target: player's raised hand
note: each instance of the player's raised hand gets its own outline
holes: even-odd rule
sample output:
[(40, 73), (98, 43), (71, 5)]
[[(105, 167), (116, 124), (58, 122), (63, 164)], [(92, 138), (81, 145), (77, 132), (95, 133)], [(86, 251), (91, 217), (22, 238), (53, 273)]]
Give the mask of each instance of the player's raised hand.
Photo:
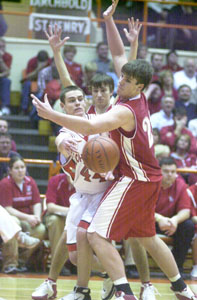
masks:
[(133, 17), (132, 18), (128, 18), (128, 30), (125, 28), (123, 29), (126, 37), (130, 44), (131, 42), (132, 44), (138, 40), (138, 37), (142, 26), (143, 25), (139, 23), (139, 19), (138, 19), (135, 21)]
[(54, 111), (53, 110), (48, 100), (47, 95), (46, 93), (44, 96), (44, 102), (40, 101), (34, 94), (31, 94), (31, 96), (33, 99), (32, 104), (33, 102), (33, 104), (36, 108), (37, 112), (39, 116), (46, 119), (50, 119), (50, 112)]
[(70, 37), (65, 37), (62, 41), (61, 36), (62, 30), (59, 26), (59, 29), (57, 24), (55, 24), (54, 29), (54, 31), (51, 25), (49, 25), (49, 34), (46, 30), (45, 33), (45, 34), (48, 39), (50, 45), (53, 51), (53, 52), (57, 52), (61, 50), (60, 49), (66, 42), (69, 38)]
[(112, 17), (115, 11), (118, 4), (119, 0), (112, 0), (112, 4), (104, 11), (103, 16), (105, 20), (106, 20)]

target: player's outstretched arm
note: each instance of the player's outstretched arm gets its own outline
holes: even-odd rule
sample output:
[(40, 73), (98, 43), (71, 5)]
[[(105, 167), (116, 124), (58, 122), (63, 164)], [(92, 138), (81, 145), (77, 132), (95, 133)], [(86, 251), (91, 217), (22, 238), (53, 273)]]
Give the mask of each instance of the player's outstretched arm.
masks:
[(106, 27), (107, 38), (109, 47), (113, 60), (114, 66), (118, 76), (122, 75), (121, 74), (121, 69), (124, 64), (128, 61), (125, 52), (124, 45), (122, 41), (119, 33), (113, 19), (113, 15), (116, 9), (118, 2), (118, 0), (112, 0), (112, 5), (107, 8), (103, 15), (105, 21)]
[(71, 85), (74, 85), (73, 81), (71, 79), (68, 71), (62, 56), (61, 53), (61, 47), (65, 45), (65, 44), (69, 38), (70, 37), (65, 37), (62, 41), (61, 36), (62, 31), (61, 28), (58, 28), (57, 24), (55, 24), (54, 29), (53, 31), (51, 24), (50, 26), (49, 24), (49, 32), (45, 31), (45, 34), (48, 39), (50, 45), (53, 51), (54, 58), (55, 62), (60, 78), (62, 84), (64, 88)]
[(129, 61), (134, 60), (137, 58), (138, 42), (139, 34), (142, 26), (143, 25), (139, 23), (139, 19), (138, 19), (135, 21), (133, 17), (130, 19), (128, 19), (128, 31), (125, 27), (124, 30), (124, 32), (126, 37), (130, 44), (130, 50), (128, 59)]

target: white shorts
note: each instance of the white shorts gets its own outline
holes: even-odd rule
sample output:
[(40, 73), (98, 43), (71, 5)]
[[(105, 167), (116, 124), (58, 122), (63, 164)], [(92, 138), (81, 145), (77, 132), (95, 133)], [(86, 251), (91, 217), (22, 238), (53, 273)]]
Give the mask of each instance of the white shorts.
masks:
[(70, 206), (66, 220), (66, 224), (64, 230), (68, 231), (67, 232), (67, 243), (69, 251), (77, 250), (76, 249), (76, 245), (77, 239), (76, 241), (77, 228), (80, 222), (82, 221), (82, 222), (87, 224), (86, 228), (89, 226), (96, 211), (104, 192), (95, 194), (86, 194), (88, 193), (83, 194), (76, 192), (71, 196), (69, 200), (70, 202)]

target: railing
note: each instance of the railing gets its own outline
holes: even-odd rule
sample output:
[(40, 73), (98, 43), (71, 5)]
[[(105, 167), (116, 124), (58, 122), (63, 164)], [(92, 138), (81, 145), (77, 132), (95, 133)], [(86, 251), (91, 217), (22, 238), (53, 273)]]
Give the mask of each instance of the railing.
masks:
[[(146, 45), (147, 34), (147, 30), (148, 26), (153, 27), (166, 28), (187, 29), (193, 30), (197, 30), (197, 26), (184, 25), (174, 24), (170, 24), (156, 23), (148, 22), (148, 4), (149, 2), (154, 3), (158, 3), (158, 1), (156, 0), (150, 0), (152, 1), (144, 0), (137, 0), (134, 2), (142, 2), (144, 3), (143, 14), (143, 19), (144, 20), (139, 23), (143, 24), (142, 42)], [(100, 23), (104, 22), (104, 20), (101, 15), (102, 7), (102, 1), (104, 0), (96, 0), (97, 6), (97, 18), (91, 18), (91, 13), (87, 13), (90, 18), (91, 22), (98, 22), (99, 27)], [(29, 6), (29, 11), (27, 12), (20, 12), (4, 10), (0, 11), (0, 14), (14, 15), (23, 16), (28, 16), (32, 13), (34, 8), (31, 6)], [(163, 1), (159, 1), (159, 4), (171, 4), (178, 5), (191, 6), (196, 7), (197, 3), (191, 2), (187, 2)], [(120, 24), (127, 24), (127, 20), (124, 21), (122, 20), (115, 19), (115, 23)], [(32, 31), (28, 30), (28, 38), (32, 38)], [(87, 36), (86, 40), (87, 44), (90, 40), (90, 36)]]
[[(54, 165), (54, 161), (52, 160), (48, 160), (32, 159), (24, 159), (24, 162), (27, 164), (44, 165), (48, 165), (49, 167), (48, 179), (53, 176), (59, 173), (61, 166), (60, 168), (60, 164), (58, 160)], [(10, 158), (0, 157), (0, 162), (9, 162), (10, 160)]]

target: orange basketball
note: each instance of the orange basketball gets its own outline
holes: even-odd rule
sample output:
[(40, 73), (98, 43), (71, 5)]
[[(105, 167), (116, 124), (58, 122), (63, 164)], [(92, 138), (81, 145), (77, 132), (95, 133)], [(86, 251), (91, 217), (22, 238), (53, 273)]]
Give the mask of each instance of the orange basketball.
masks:
[(84, 147), (82, 154), (82, 158), (87, 168), (95, 172), (96, 173), (105, 173), (114, 169), (117, 165), (119, 161), (120, 155), (119, 149), (116, 143), (110, 138), (102, 136), (101, 136), (94, 138), (87, 142)]

